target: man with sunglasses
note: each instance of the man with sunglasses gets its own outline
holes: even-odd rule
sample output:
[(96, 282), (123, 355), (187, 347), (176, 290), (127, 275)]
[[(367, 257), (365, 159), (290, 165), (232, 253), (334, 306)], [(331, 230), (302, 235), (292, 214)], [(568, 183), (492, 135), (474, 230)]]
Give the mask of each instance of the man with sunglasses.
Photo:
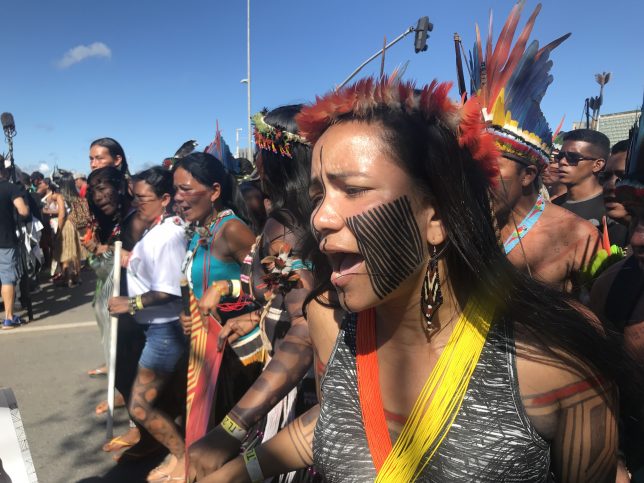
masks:
[[(635, 364), (632, 368), (633, 374), (627, 374), (633, 388), (642, 387), (642, 377), (644, 366), (644, 146), (644, 125), (640, 125), (635, 131), (637, 137), (632, 150), (621, 167), (609, 162), (606, 168), (622, 178), (613, 183), (612, 194), (615, 200), (630, 218), (629, 240), (631, 252), (627, 258), (611, 266), (603, 272), (593, 285), (590, 297), (590, 307), (606, 325), (622, 334), (624, 347)], [(620, 449), (624, 454), (625, 463), (633, 474), (644, 474), (644, 402), (640, 391), (625, 391), (622, 400), (620, 439)], [(617, 209), (613, 205), (609, 211)], [(613, 152), (619, 147), (615, 145)]]
[(612, 148), (610, 156), (603, 171), (599, 173), (599, 180), (603, 189), (603, 197), (607, 219), (608, 232), (611, 243), (624, 248), (628, 245), (628, 227), (631, 220), (631, 216), (623, 205), (616, 198), (615, 190), (616, 184), (624, 178), (625, 174), (626, 158), (629, 145), (629, 140), (618, 141)]
[(610, 140), (601, 132), (587, 129), (579, 129), (568, 132), (564, 135), (562, 148), (556, 157), (559, 165), (559, 179), (567, 188), (567, 193), (556, 199), (554, 203), (567, 209), (590, 222), (596, 227), (600, 229), (605, 210), (601, 185), (598, 178), (599, 174), (603, 169), (610, 153)]

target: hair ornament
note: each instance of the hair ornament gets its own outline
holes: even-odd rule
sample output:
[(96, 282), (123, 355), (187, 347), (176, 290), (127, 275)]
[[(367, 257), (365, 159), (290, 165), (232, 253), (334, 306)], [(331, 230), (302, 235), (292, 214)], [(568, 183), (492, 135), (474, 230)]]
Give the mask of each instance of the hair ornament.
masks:
[(301, 134), (312, 143), (316, 142), (327, 128), (338, 122), (351, 113), (360, 118), (368, 119), (371, 114), (378, 110), (387, 109), (413, 114), (418, 113), (427, 121), (437, 120), (451, 129), (455, 134), (461, 147), (468, 150), (479, 165), (491, 183), (495, 185), (498, 174), (497, 158), (499, 154), (493, 137), (486, 131), (484, 122), (481, 118), (481, 106), (475, 95), (463, 104), (456, 103), (447, 96), (453, 84), (446, 82), (440, 83), (434, 80), (429, 84), (417, 89), (413, 81), (402, 81), (397, 74), (377, 79), (370, 77), (359, 80), (355, 83), (331, 92), (322, 97), (317, 97), (315, 103), (304, 107), (296, 119)]
[(302, 136), (283, 130), (276, 128), (265, 122), (264, 116), (264, 112), (258, 112), (251, 118), (254, 125), (254, 136), (256, 145), (261, 149), (273, 152), (273, 153), (292, 158), (291, 144), (295, 142), (308, 145), (308, 141)]

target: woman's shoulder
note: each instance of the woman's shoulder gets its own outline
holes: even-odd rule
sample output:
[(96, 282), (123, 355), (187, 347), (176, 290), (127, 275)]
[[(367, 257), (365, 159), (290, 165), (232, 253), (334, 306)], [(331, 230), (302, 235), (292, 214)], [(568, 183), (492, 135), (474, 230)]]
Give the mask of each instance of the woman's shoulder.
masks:
[(277, 255), (285, 244), (297, 251), (302, 239), (302, 235), (301, 230), (290, 228), (274, 218), (269, 217), (264, 227), (262, 234), (263, 252), (273, 255)]
[(254, 237), (252, 231), (244, 221), (235, 215), (230, 215), (229, 217), (225, 217), (223, 225), (221, 226), (221, 230), (222, 236), (228, 239), (231, 238), (248, 237), (250, 233), (250, 236)]
[(613, 382), (604, 378), (590, 363), (579, 356), (543, 346), (533, 341), (533, 337), (527, 331), (515, 327), (516, 364), (519, 393), (527, 415), (538, 432), (545, 440), (551, 440), (555, 437), (562, 411), (590, 401), (590, 404), (605, 404), (610, 406), (613, 402), (614, 386)]

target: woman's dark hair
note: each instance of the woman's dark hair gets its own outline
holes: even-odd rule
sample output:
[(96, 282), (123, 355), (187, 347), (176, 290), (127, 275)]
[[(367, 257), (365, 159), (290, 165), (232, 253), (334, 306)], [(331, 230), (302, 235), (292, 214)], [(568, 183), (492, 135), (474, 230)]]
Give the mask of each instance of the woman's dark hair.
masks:
[(123, 147), (113, 138), (106, 137), (95, 140), (91, 143), (90, 148), (97, 145), (103, 147), (107, 148), (109, 152), (111, 157), (115, 158), (116, 156), (120, 156), (122, 159), (121, 165), (117, 168), (127, 175), (129, 173), (128, 169), (128, 165), (125, 153)]
[[(268, 217), (263, 205), (261, 213), (258, 213), (252, 210), (246, 204), (249, 217), (249, 220), (252, 231), (257, 235), (261, 233)], [(243, 197), (246, 199), (247, 194), (253, 192), (257, 192), (264, 202), (266, 197), (261, 188), (259, 181), (244, 181), (238, 186)]]
[(210, 154), (202, 152), (194, 152), (178, 160), (177, 160), (172, 169), (173, 174), (179, 167), (184, 169), (201, 184), (210, 188), (216, 183), (221, 186), (221, 193), (220, 200), (224, 208), (232, 209), (236, 215), (245, 221), (249, 219), (244, 200), (241, 194), (236, 180), (233, 175), (229, 173), (218, 159)]
[[(315, 263), (321, 263), (320, 258), (324, 256), (317, 250), (317, 242), (309, 230), (312, 205), (308, 192), (311, 166), (311, 145), (298, 142), (290, 142), (291, 158), (268, 150), (261, 150), (261, 159), (263, 175), (261, 182), (262, 190), (271, 201), (271, 211), (268, 218), (273, 218), (295, 234), (299, 240), (299, 246), (294, 248), (302, 257)], [(299, 131), (295, 118), (302, 108), (302, 104), (280, 106), (265, 114), (264, 119), (265, 123), (276, 129), (298, 135)]]
[[(116, 224), (120, 222), (125, 216), (130, 209), (132, 202), (132, 196), (129, 190), (128, 182), (125, 176), (124, 172), (115, 167), (110, 166), (93, 170), (88, 177), (87, 199), (90, 210), (98, 223), (99, 227), (98, 234), (100, 240), (103, 244), (108, 240), (112, 230)], [(118, 206), (114, 217), (109, 217), (94, 203), (93, 196), (94, 185), (95, 186), (101, 183), (105, 183), (113, 188), (118, 200)]]
[[(438, 119), (428, 120), (418, 112), (406, 113), (401, 110), (376, 107), (371, 112), (358, 116), (350, 113), (338, 119), (339, 123), (354, 120), (380, 125), (384, 143), (421, 192), (425, 193), (435, 207), (445, 228), (447, 239), (443, 257), (458, 300), (463, 301), (475, 293), (484, 300), (491, 301), (497, 309), (496, 321), (513, 321), (530, 338), (529, 342), (557, 360), (567, 356), (572, 366), (587, 375), (583, 366), (575, 361), (575, 356), (590, 365), (601, 374), (619, 382), (624, 360), (619, 338), (608, 329), (603, 335), (579, 309), (580, 305), (570, 296), (540, 283), (520, 271), (510, 263), (501, 248), (494, 227), (489, 193), (490, 185), (486, 175), (467, 149), (461, 148), (453, 129)], [(307, 302), (328, 290), (334, 290), (330, 284), (330, 268), (325, 264), (315, 267), (316, 287)]]
[(147, 183), (155, 194), (159, 198), (166, 194), (173, 196), (175, 192), (173, 182), (173, 176), (171, 172), (161, 167), (156, 166), (135, 174), (132, 178), (133, 183), (140, 181)]
[(75, 182), (73, 175), (69, 172), (65, 172), (55, 179), (56, 184), (58, 188), (57, 191), (62, 194), (66, 201), (71, 201), (80, 198)]

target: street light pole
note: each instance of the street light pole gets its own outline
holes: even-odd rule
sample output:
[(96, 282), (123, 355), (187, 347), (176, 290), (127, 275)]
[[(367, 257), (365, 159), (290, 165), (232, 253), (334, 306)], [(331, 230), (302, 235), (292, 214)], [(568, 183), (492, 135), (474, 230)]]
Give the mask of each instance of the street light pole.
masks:
[(247, 110), (248, 148), (249, 160), (254, 166), (252, 137), (251, 122), (251, 68), (250, 45), (250, 0), (247, 0), (247, 80)]
[(235, 157), (238, 158), (240, 157), (239, 146), (239, 136), (240, 132), (244, 129), (240, 128), (236, 128), (235, 130), (236, 134), (236, 150)]

